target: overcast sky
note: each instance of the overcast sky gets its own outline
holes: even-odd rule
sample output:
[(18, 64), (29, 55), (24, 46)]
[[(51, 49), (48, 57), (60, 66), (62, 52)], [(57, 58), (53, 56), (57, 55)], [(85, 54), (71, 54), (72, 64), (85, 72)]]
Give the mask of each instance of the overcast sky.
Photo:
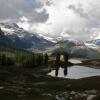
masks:
[(0, 19), (1, 23), (3, 21), (5, 22), (10, 21), (14, 22), (13, 21), (17, 22), (18, 25), (28, 31), (34, 32), (45, 35), (46, 36), (54, 37), (54, 38), (58, 37), (71, 38), (75, 38), (79, 39), (86, 40), (94, 38), (100, 38), (100, 16), (100, 0), (0, 0)]

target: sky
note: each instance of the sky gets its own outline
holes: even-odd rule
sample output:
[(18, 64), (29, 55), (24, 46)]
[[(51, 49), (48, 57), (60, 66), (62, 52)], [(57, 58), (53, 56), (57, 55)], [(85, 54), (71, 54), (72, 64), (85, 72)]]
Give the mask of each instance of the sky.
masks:
[(50, 37), (55, 38), (59, 38), (61, 37), (66, 39), (69, 38), (79, 39), (84, 41), (87, 40), (97, 38), (99, 39), (100, 37), (100, 0), (0, 0), (0, 22), (15, 22), (21, 27), (28, 31), (38, 34), (41, 34)]

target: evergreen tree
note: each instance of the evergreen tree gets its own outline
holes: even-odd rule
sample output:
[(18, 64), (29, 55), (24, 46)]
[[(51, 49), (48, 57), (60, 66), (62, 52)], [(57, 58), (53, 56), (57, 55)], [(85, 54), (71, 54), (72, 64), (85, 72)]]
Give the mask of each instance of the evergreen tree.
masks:
[(44, 64), (48, 64), (48, 62), (49, 58), (47, 52), (44, 57)]
[(6, 65), (7, 62), (5, 54), (2, 54), (1, 57), (1, 65), (4, 65), (2, 66)]
[(5, 54), (2, 54), (1, 57), (1, 65), (3, 66), (7, 66), (14, 65), (14, 62), (12, 58), (8, 57), (7, 58)]
[(55, 64), (58, 65), (60, 65), (60, 54), (58, 53), (57, 52)]
[(37, 66), (42, 65), (43, 59), (42, 61), (42, 57), (39, 53), (37, 56), (36, 63)]
[(68, 53), (64, 53), (64, 62), (68, 62), (69, 54)]
[(35, 56), (36, 55), (32, 54), (32, 59), (31, 57), (32, 61), (32, 66), (36, 65), (35, 64), (35, 60), (36, 62), (35, 57)]
[(44, 56), (45, 55), (41, 54), (41, 63), (43, 66), (44, 62)]
[(7, 59), (6, 57), (6, 65), (9, 66), (14, 65), (14, 62), (12, 58), (8, 57)]

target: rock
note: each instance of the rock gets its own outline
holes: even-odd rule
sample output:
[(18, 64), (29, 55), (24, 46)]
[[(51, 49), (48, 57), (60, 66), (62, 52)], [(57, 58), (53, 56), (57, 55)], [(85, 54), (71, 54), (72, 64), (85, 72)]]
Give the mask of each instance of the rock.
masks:
[(77, 94), (73, 91), (72, 90), (70, 94), (72, 95), (74, 95)]
[(60, 97), (56, 95), (56, 99), (58, 100), (62, 100), (59, 98)]
[(85, 91), (87, 94), (96, 94), (98, 92), (95, 90), (89, 90)]
[(71, 84), (69, 84), (66, 86), (67, 88), (71, 87)]
[(2, 87), (1, 85), (0, 90), (4, 89), (3, 85)]
[(56, 100), (65, 100), (64, 97), (59, 97), (57, 94), (56, 96)]
[(42, 95), (47, 96), (51, 96), (53, 95), (48, 93), (44, 93)]
[(73, 97), (70, 97), (70, 100), (73, 100)]
[(92, 100), (97, 96), (95, 95), (89, 95), (87, 98), (87, 100)]

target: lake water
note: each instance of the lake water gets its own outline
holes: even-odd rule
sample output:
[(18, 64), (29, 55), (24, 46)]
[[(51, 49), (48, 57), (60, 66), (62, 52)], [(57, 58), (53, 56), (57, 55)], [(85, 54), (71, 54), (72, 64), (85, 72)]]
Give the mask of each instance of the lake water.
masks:
[[(83, 66), (76, 65), (69, 67), (65, 68), (61, 68), (61, 67), (55, 69), (57, 70), (53, 70), (49, 73), (48, 74), (48, 75), (56, 77), (60, 77), (74, 79), (78, 79), (88, 77), (96, 76), (100, 76), (100, 69), (96, 69), (85, 66)], [(76, 64), (77, 63), (81, 63), (81, 61), (77, 60), (69, 60), (72, 62)]]

